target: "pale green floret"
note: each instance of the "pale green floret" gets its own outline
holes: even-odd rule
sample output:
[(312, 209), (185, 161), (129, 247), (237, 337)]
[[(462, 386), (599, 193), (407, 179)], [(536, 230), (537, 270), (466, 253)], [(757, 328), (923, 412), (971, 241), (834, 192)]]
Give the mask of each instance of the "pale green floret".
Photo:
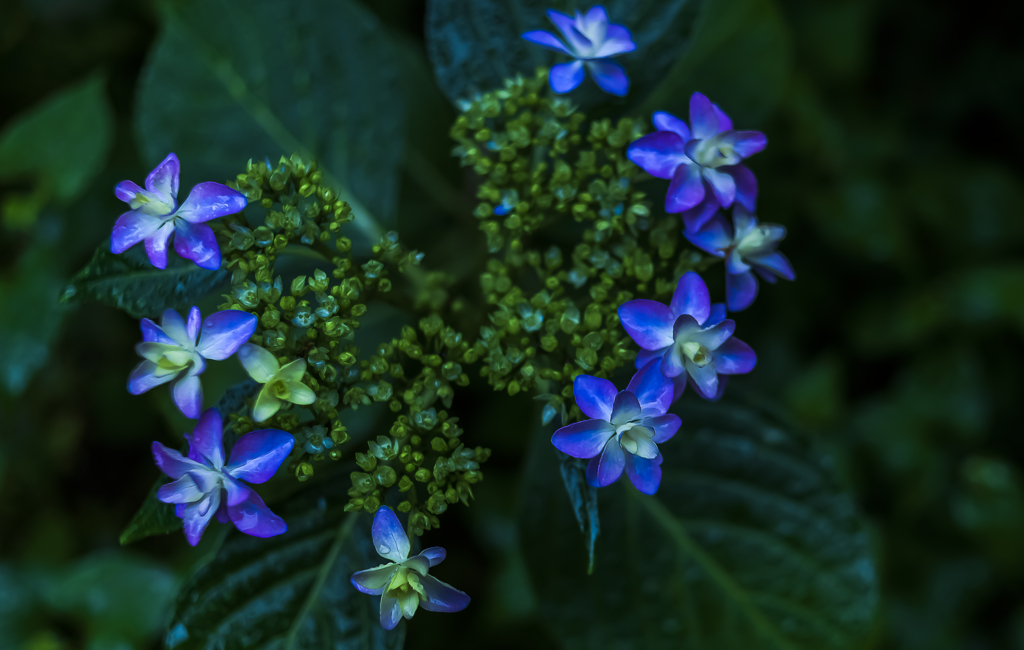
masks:
[(679, 344), (682, 354), (699, 367), (703, 367), (712, 360), (712, 356), (710, 352), (707, 348), (695, 341), (681, 341)]
[(705, 140), (701, 140), (695, 145), (693, 153), (693, 160), (702, 167), (711, 168), (739, 163), (743, 159), (734, 151), (734, 145), (728, 140), (733, 137), (731, 132), (727, 131)]
[(306, 359), (297, 359), (281, 367), (276, 357), (267, 350), (251, 344), (244, 344), (238, 353), (243, 365), (254, 380), (264, 384), (257, 397), (253, 410), (253, 419), (257, 422), (262, 422), (276, 414), (285, 402), (301, 405), (312, 404), (316, 399), (315, 393), (301, 381), (306, 371)]
[(772, 224), (763, 224), (751, 229), (736, 243), (735, 248), (739, 255), (744, 258), (772, 252), (780, 240), (786, 235), (782, 227)]

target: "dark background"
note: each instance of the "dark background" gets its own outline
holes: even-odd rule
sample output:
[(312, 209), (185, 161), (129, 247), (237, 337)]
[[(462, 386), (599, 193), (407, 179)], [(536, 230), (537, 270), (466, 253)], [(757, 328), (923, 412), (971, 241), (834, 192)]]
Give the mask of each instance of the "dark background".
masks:
[[(737, 318), (740, 333), (759, 353), (760, 363), (743, 385), (774, 400), (833, 454), (873, 531), (884, 596), (874, 648), (1024, 648), (1024, 510), (1021, 399), (1024, 394), (1024, 235), (1022, 166), (1024, 90), (1024, 6), (1019, 3), (901, 2), (777, 0), (784, 39), (775, 42), (783, 69), (755, 85), (755, 108), (736, 106), (737, 126), (764, 130), (771, 144), (751, 162), (761, 186), (761, 220), (785, 224), (791, 234), (782, 247), (797, 269), (797, 282), (764, 288), (756, 304)], [(138, 334), (135, 320), (103, 306), (57, 307), (53, 299), (106, 235), (122, 207), (110, 190), (120, 179), (145, 177), (131, 125), (136, 80), (159, 26), (158, 10), (148, 3), (107, 0), (6, 1), (0, 7), (0, 131), (60, 90), (98, 72), (113, 115), (111, 144), (82, 190), (71, 197), (0, 162), (0, 345), (0, 552), (0, 647), (157, 647), (177, 581), (204, 555), (173, 534), (120, 549), (117, 538), (157, 475), (148, 453), (150, 440), (172, 441), (186, 426), (162, 390), (134, 399), (123, 390)], [(545, 643), (515, 543), (517, 485), (529, 422), (495, 424), (487, 420), (487, 395), (480, 393), (463, 426), (485, 428), (495, 452), (473, 508), (453, 510), (429, 542), (448, 547), (447, 580), (475, 595), (475, 605), (459, 616), (420, 615), (409, 628), (409, 647), (517, 647)], [(391, 0), (366, 4), (422, 48), (424, 2)], [(210, 395), (241, 377), (237, 368), (209, 372), (204, 382)], [(736, 49), (721, 70), (757, 68)], [(446, 145), (440, 133), (430, 158), (445, 161)], [(449, 161), (443, 173), (461, 183), (455, 162)], [(403, 183), (403, 202), (415, 200), (415, 188)], [(719, 76), (711, 85), (730, 89), (731, 78)]]

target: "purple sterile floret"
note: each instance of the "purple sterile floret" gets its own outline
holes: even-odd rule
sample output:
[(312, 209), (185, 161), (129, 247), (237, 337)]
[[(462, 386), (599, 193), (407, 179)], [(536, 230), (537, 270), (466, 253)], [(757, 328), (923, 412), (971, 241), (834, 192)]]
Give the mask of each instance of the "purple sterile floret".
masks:
[(131, 210), (121, 215), (115, 224), (111, 237), (111, 252), (119, 254), (144, 240), (147, 254), (154, 267), (166, 269), (169, 241), (173, 234), (175, 251), (182, 257), (191, 260), (204, 269), (219, 269), (221, 262), (221, 255), (213, 230), (204, 222), (241, 211), (248, 203), (243, 194), (220, 183), (206, 182), (196, 185), (186, 200), (179, 206), (177, 202), (180, 165), (175, 153), (170, 153), (147, 177), (144, 190), (132, 181), (123, 181), (114, 189), (117, 198), (129, 204)]
[(687, 231), (695, 231), (705, 224), (721, 207), (728, 208), (735, 202), (753, 211), (756, 203), (757, 185), (755, 175), (740, 161), (766, 148), (767, 140), (761, 132), (734, 130), (731, 119), (717, 106), (700, 93), (693, 93), (690, 103), (691, 126), (666, 112), (654, 113), (653, 122), (658, 131), (638, 139), (628, 147), (627, 157), (654, 177), (670, 180), (665, 205), (666, 212), (682, 214)]
[(618, 480), (625, 470), (634, 486), (643, 493), (654, 494), (660, 483), (662, 458), (657, 444), (671, 438), (682, 423), (677, 415), (666, 413), (674, 398), (674, 384), (658, 370), (660, 361), (653, 360), (636, 373), (625, 391), (617, 391), (609, 380), (585, 375), (578, 375), (573, 384), (574, 395), (581, 410), (591, 418), (562, 427), (552, 435), (552, 445), (572, 457), (592, 459), (587, 470), (587, 482), (596, 487), (604, 487)]
[(628, 29), (623, 26), (609, 23), (605, 8), (596, 5), (584, 14), (577, 13), (572, 17), (554, 10), (547, 10), (548, 17), (562, 35), (564, 42), (554, 34), (541, 30), (527, 32), (521, 35), (523, 39), (575, 58), (573, 62), (558, 64), (552, 67), (549, 76), (549, 84), (555, 93), (567, 93), (579, 86), (588, 70), (597, 85), (607, 93), (621, 97), (628, 93), (629, 81), (624, 69), (609, 58), (635, 50), (636, 46)]
[(776, 249), (786, 235), (785, 227), (775, 224), (758, 224), (758, 218), (741, 205), (735, 205), (733, 211), (733, 221), (731, 225), (721, 213), (715, 216), (696, 232), (684, 232), (685, 236), (691, 243), (712, 255), (725, 259), (726, 277), (726, 305), (730, 311), (740, 311), (750, 306), (756, 298), (759, 286), (757, 276), (772, 284), (779, 278), (795, 280), (795, 273), (789, 260)]
[(229, 465), (224, 466), (223, 434), (221, 414), (213, 407), (202, 414), (192, 434), (185, 436), (189, 446), (187, 457), (155, 441), (151, 446), (157, 467), (174, 480), (158, 489), (157, 498), (164, 503), (176, 504), (176, 515), (182, 518), (185, 535), (191, 545), (197, 545), (214, 514), (223, 524), (230, 520), (241, 532), (258, 537), (276, 536), (288, 530), (286, 523), (266, 506), (258, 494), (242, 482), (260, 483), (266, 481), (275, 473), (294, 445), (294, 438), (286, 432), (278, 430), (264, 430), (252, 432), (239, 438), (231, 452)]
[(439, 564), (446, 558), (445, 549), (438, 547), (427, 548), (416, 556), (409, 557), (410, 543), (402, 526), (394, 512), (386, 506), (381, 506), (375, 515), (371, 530), (371, 538), (377, 553), (391, 562), (372, 568), (354, 573), (351, 577), (351, 584), (362, 593), (381, 596), (380, 613), (380, 625), (387, 630), (393, 629), (402, 618), (411, 619), (419, 606), (428, 611), (456, 612), (466, 608), (470, 601), (470, 596), (428, 574), (430, 568)]
[(145, 359), (132, 372), (128, 381), (128, 392), (138, 395), (162, 384), (173, 381), (172, 394), (175, 404), (186, 417), (198, 418), (202, 409), (203, 393), (199, 376), (206, 369), (206, 359), (223, 360), (234, 354), (255, 332), (257, 321), (256, 315), (238, 310), (227, 310), (215, 313), (202, 322), (198, 307), (191, 307), (187, 322), (174, 310), (166, 310), (159, 325), (149, 319), (143, 319), (140, 324), (144, 341), (136, 345), (136, 352)]
[[(626, 331), (642, 349), (637, 362), (660, 360), (660, 373), (669, 378), (688, 379), (700, 395), (708, 399), (716, 399), (721, 396), (719, 375), (744, 374), (752, 370), (756, 363), (756, 356), (747, 344), (732, 337), (736, 325), (732, 320), (724, 319), (724, 310), (712, 308), (706, 285), (696, 273), (690, 272), (681, 277), (668, 307), (651, 300), (634, 300), (621, 305), (618, 310), (620, 321)], [(676, 384), (676, 391), (681, 392), (683, 387)]]

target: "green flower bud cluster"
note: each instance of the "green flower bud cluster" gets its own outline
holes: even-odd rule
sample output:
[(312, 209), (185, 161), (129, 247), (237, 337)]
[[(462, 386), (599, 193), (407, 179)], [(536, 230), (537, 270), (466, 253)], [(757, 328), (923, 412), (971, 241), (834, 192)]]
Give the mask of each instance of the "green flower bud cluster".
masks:
[(409, 529), (417, 535), (440, 525), (438, 516), (458, 501), (466, 505), (473, 494), (471, 486), (484, 478), (479, 466), (490, 456), (490, 451), (480, 447), (469, 449), (461, 440), (463, 430), (446, 409), (451, 408), (455, 386), (468, 386), (469, 376), (462, 368), (477, 361), (477, 355), (459, 332), (446, 325), (439, 315), (433, 314), (420, 320), (417, 328), (405, 326), (400, 337), (380, 346), (376, 354), (358, 364), (359, 379), (366, 387), (364, 397), (388, 401), (391, 411), (399, 413), (388, 434), (367, 442), (367, 451), (355, 455), (360, 470), (352, 473), (347, 510), (374, 512), (382, 504), (387, 490), (395, 487), (403, 496), (397, 507), (399, 511), (409, 513)]
[[(561, 412), (564, 420), (581, 417), (572, 397), (572, 382), (579, 373), (606, 377), (635, 358), (637, 349), (618, 322), (617, 307), (633, 298), (667, 299), (683, 272), (703, 269), (716, 259), (682, 245), (678, 216), (654, 213), (636, 183), (647, 175), (625, 157), (628, 144), (645, 133), (640, 123), (630, 119), (589, 121), (568, 99), (547, 93), (547, 69), (539, 69), (533, 77), (507, 80), (504, 87), (464, 103), (450, 134), (458, 143), (453, 152), (480, 177), (476, 212), (491, 255), (480, 281), (485, 300), (492, 307), (473, 349), (483, 362), (481, 373), (495, 389), (514, 394), (526, 390), (538, 391), (545, 404), (542, 417), (548, 422)], [(558, 225), (560, 232), (577, 232), (578, 242), (570, 251), (544, 241), (542, 229)]]

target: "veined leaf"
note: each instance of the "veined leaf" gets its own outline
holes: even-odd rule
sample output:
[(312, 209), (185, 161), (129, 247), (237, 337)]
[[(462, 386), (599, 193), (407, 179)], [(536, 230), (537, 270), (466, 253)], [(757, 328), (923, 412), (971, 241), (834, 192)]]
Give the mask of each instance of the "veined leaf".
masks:
[(211, 649), (293, 650), (321, 648), (391, 650), (403, 647), (405, 624), (388, 633), (379, 626), (379, 598), (363, 594), (353, 588), (348, 579), (353, 572), (380, 564), (370, 537), (371, 518), (363, 513), (343, 513), (344, 493), (327, 495), (317, 490), (308, 490), (273, 509), (289, 524), (289, 530), (281, 536), (261, 540), (232, 531), (212, 561), (191, 577), (179, 594), (166, 645), (168, 649), (183, 650), (195, 648)]
[(109, 243), (104, 242), (97, 249), (89, 263), (71, 281), (61, 296), (61, 303), (91, 300), (121, 309), (136, 318), (157, 317), (167, 309), (179, 309), (191, 306), (208, 293), (226, 282), (230, 274), (226, 269), (212, 270), (202, 269), (190, 261), (171, 255), (166, 269), (157, 269), (150, 264), (141, 244), (117, 256), (109, 251)]
[[(501, 88), (505, 79), (520, 74), (532, 74), (536, 67), (570, 60), (567, 56), (547, 50), (521, 39), (522, 33), (534, 30), (546, 30), (559, 35), (544, 13), (548, 8), (571, 14), (577, 10), (585, 11), (589, 6), (567, 0), (497, 0), (489, 2), (476, 2), (472, 0), (429, 0), (427, 19), (427, 46), (440, 86), (452, 101), (471, 98), (475, 94)], [(702, 0), (611, 0), (603, 4), (612, 23), (622, 24), (631, 31), (637, 50), (614, 59), (624, 66), (631, 82), (629, 100), (645, 96), (657, 86), (678, 57), (688, 47)], [(574, 102), (585, 105), (615, 99), (598, 91), (591, 80), (570, 95)]]
[(313, 0), (296, 4), (268, 0), (203, 0), (166, 13), (163, 29), (141, 75), (136, 114), (136, 134), (148, 159), (155, 164), (172, 150), (181, 157), (183, 174), (197, 181), (227, 179), (244, 170), (246, 159), (272, 159), (298, 151), (318, 160), (330, 186), (352, 205), (357, 224), (375, 242), (382, 227), (369, 215), (371, 210), (386, 223), (393, 223), (398, 173), (404, 143), (404, 111), (395, 55), (375, 16), (351, 0)]
[(568, 648), (609, 647), (675, 648), (707, 650), (845, 650), (860, 647), (869, 634), (878, 599), (878, 587), (866, 532), (848, 495), (837, 489), (829, 462), (804, 446), (769, 417), (731, 402), (708, 403), (684, 399), (678, 411), (684, 424), (673, 439), (660, 446), (665, 459), (661, 487), (654, 497), (637, 492), (625, 479), (600, 491), (602, 529), (593, 576), (586, 576), (587, 558), (581, 551), (577, 521), (567, 500), (557, 496), (557, 461), (546, 435), (538, 437), (527, 474), (521, 539), (541, 611)]

